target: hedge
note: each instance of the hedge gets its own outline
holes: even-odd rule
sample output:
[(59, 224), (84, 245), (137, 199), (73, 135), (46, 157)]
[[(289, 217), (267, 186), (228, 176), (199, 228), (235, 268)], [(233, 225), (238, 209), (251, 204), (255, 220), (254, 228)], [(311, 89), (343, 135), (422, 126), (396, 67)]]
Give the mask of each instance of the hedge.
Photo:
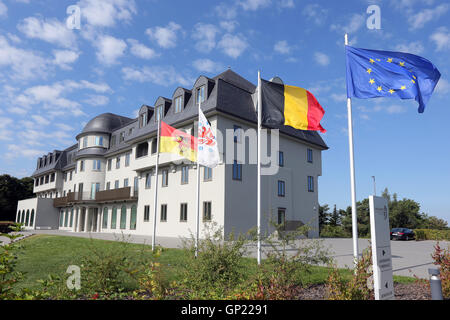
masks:
[(450, 229), (443, 230), (431, 229), (415, 229), (414, 231), (416, 236), (416, 240), (445, 240), (450, 241)]

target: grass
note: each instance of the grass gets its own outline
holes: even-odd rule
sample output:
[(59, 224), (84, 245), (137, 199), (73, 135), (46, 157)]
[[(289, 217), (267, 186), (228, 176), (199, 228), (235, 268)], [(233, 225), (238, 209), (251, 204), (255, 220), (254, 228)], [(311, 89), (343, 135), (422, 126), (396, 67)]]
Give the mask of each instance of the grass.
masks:
[[(136, 259), (152, 259), (151, 250), (150, 245), (128, 243), (76, 237), (48, 235), (35, 235), (25, 239), (20, 242), (23, 247), (18, 258), (17, 271), (25, 272), (25, 277), (17, 287), (35, 289), (39, 287), (37, 280), (47, 278), (49, 274), (64, 276), (69, 265), (79, 265), (83, 256), (89, 254), (91, 245), (101, 249), (114, 249), (121, 245), (126, 245), (128, 252), (134, 253), (130, 255)], [(182, 267), (184, 263), (186, 252), (180, 249), (165, 249), (158, 260), (164, 268), (168, 281), (176, 281), (182, 279)], [(330, 269), (326, 267), (314, 266), (311, 273), (304, 274), (302, 279), (306, 285), (325, 283)], [(256, 273), (258, 265), (255, 258), (245, 258), (244, 261), (246, 273), (249, 276)], [(414, 278), (395, 276), (393, 281), (403, 283), (410, 283), (415, 281)], [(347, 269), (341, 269), (342, 274), (350, 279), (351, 271)]]

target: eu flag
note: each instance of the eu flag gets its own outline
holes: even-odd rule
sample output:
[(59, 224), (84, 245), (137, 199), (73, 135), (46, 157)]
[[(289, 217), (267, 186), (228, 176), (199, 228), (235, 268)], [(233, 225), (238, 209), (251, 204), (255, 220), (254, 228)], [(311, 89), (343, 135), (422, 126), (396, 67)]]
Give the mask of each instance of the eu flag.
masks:
[(423, 113), (426, 105), (441, 75), (437, 68), (429, 61), (422, 57), (407, 53), (363, 49), (346, 46), (347, 94), (349, 98), (353, 97), (362, 98), (389, 97), (397, 97), (403, 99), (415, 99), (419, 104), (418, 112)]

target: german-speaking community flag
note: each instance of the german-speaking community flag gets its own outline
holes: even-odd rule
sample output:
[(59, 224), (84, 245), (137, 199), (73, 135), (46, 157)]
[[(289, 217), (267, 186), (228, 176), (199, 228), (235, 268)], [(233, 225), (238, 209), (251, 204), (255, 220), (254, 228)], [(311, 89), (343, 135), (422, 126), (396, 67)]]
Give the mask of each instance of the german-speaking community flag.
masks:
[(183, 131), (174, 128), (161, 121), (160, 146), (160, 152), (165, 153), (172, 153), (177, 154), (192, 161), (192, 162), (196, 162), (197, 158), (197, 139), (193, 136)]
[(310, 92), (303, 88), (275, 83), (261, 79), (262, 95), (262, 124), (271, 125), (285, 125), (290, 126), (296, 129), (305, 130), (320, 130), (322, 133), (327, 131), (321, 126), (320, 122), (325, 112), (314, 96)]

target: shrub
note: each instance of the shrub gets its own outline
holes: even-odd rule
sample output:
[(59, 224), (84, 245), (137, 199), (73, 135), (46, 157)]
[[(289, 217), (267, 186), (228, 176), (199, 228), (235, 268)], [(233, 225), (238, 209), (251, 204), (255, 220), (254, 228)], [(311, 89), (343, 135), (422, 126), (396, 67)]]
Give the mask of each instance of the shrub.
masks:
[(442, 249), (438, 242), (434, 247), (435, 250), (432, 256), (435, 265), (440, 265), (440, 275), (442, 286), (442, 291), (444, 298), (449, 299), (450, 297), (450, 246), (446, 249)]
[(183, 280), (180, 285), (182, 293), (189, 299), (225, 299), (235, 287), (244, 280), (244, 270), (243, 257), (246, 252), (245, 245), (247, 241), (245, 235), (240, 235), (235, 239), (234, 233), (230, 234), (227, 240), (223, 238), (223, 228), (218, 228), (216, 223), (206, 225), (205, 239), (199, 239), (198, 248), (198, 256), (195, 258), (195, 241), (193, 235), (189, 241), (185, 241), (184, 246), (186, 256), (185, 259), (186, 263), (183, 267)]
[(450, 241), (450, 229), (445, 230), (429, 229), (415, 229), (414, 231), (416, 236), (416, 240), (428, 240), (445, 241)]
[(364, 253), (358, 261), (350, 280), (344, 279), (335, 265), (333, 265), (326, 283), (326, 295), (329, 300), (366, 300), (373, 299), (372, 281), (373, 277), (372, 268), (372, 255), (371, 246), (362, 252)]
[(324, 225), (321, 230), (320, 233), (320, 237), (325, 238), (345, 238), (350, 237), (350, 236), (346, 230), (341, 226)]

